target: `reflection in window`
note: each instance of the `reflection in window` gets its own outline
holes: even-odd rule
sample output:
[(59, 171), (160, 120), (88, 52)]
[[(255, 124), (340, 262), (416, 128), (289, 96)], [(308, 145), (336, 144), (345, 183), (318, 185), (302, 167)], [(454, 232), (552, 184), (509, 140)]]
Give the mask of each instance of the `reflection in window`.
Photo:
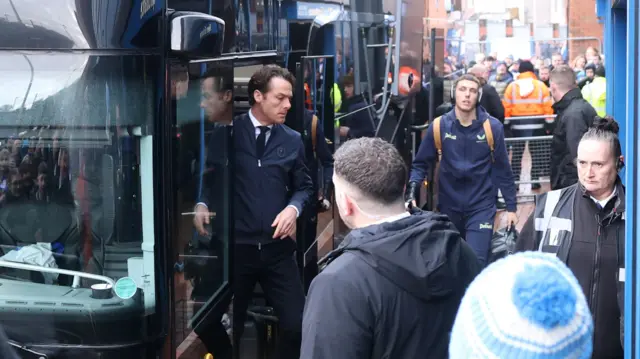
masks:
[[(184, 96), (176, 98), (175, 119), (179, 133), (178, 154), (175, 177), (181, 179), (176, 190), (178, 198), (178, 209), (182, 214), (178, 219), (179, 231), (174, 246), (179, 263), (184, 270), (174, 277), (176, 306), (179, 323), (175, 329), (178, 342), (183, 341), (196, 326), (209, 314), (216, 295), (228, 281), (230, 226), (230, 198), (229, 143), (233, 113), (233, 68), (230, 62), (214, 62), (206, 64), (193, 64), (183, 68), (187, 72), (180, 78), (188, 78), (188, 84), (183, 84)], [(200, 228), (195, 224), (193, 212), (200, 205), (206, 206), (209, 221)], [(224, 312), (227, 308), (221, 308), (215, 313)], [(219, 317), (206, 322), (220, 321)]]
[[(38, 312), (43, 301), (73, 308), (63, 312), (47, 313), (46, 320), (60, 316), (72, 317), (90, 310), (93, 320), (86, 320), (88, 328), (105, 317), (121, 328), (103, 329), (115, 332), (113, 342), (133, 340), (141, 334), (140, 326), (122, 325), (155, 310), (153, 207), (152, 122), (156, 110), (155, 95), (158, 86), (155, 82), (159, 61), (149, 56), (90, 56), (82, 54), (23, 55), (11, 53), (0, 55), (0, 75), (3, 79), (0, 101), (0, 254), (0, 280), (5, 293), (11, 293)], [(131, 277), (139, 288), (131, 299), (121, 299), (108, 291), (101, 303), (90, 290), (93, 284), (110, 283), (127, 276)], [(84, 344), (88, 330), (79, 325), (64, 328), (70, 335), (69, 344)], [(6, 261), (33, 265), (32, 270), (10, 268)], [(111, 306), (109, 310), (95, 311), (95, 305)], [(17, 310), (4, 306), (0, 311), (0, 321), (5, 311)], [(71, 270), (72, 275), (57, 273), (56, 269)], [(59, 340), (52, 338), (38, 338), (36, 342)], [(75, 288), (72, 296), (68, 295), (70, 288)]]

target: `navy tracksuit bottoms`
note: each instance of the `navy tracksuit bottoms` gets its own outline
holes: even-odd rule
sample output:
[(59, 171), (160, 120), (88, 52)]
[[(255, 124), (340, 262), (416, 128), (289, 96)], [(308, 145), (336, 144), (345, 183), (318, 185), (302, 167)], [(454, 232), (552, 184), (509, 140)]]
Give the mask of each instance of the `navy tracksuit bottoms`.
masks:
[(489, 206), (473, 210), (464, 211), (464, 212), (452, 210), (447, 208), (441, 208), (440, 212), (446, 214), (451, 220), (462, 236), (474, 251), (482, 267), (486, 266), (490, 254), (495, 216), (497, 210), (495, 204)]

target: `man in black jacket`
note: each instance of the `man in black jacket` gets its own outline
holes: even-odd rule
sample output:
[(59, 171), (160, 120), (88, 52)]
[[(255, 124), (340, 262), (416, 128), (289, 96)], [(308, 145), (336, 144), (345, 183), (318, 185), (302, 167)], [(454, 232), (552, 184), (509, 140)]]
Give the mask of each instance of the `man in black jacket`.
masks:
[(479, 104), (493, 117), (497, 119), (502, 123), (504, 123), (505, 113), (503, 104), (500, 96), (494, 87), (487, 83), (490, 72), (484, 65), (476, 64), (468, 72), (478, 78), (482, 84), (482, 97)]
[(334, 180), (336, 203), (344, 223), (352, 229), (338, 249), (328, 255), (329, 263), (313, 281), (308, 295), (304, 313), (301, 359), (354, 359), (447, 357), (449, 336), (459, 304), (466, 288), (480, 270), (478, 259), (445, 215), (417, 210), (410, 214), (405, 210), (403, 194), (408, 175), (404, 160), (394, 146), (379, 138), (361, 138), (345, 142), (334, 154)]
[(556, 254), (572, 271), (578, 280), (589, 303), (594, 321), (593, 359), (620, 359), (624, 357), (623, 351), (625, 240), (625, 189), (618, 175), (623, 166), (620, 143), (617, 134), (619, 129), (617, 123), (611, 118), (597, 118), (594, 124), (582, 138), (577, 151), (577, 164), (579, 183), (537, 196), (535, 209), (523, 228), (516, 245), (516, 251), (538, 250)]
[[(296, 246), (292, 238), (296, 231), (296, 221), (313, 194), (311, 178), (305, 165), (304, 146), (300, 134), (283, 124), (290, 108), (294, 78), (288, 71), (276, 66), (264, 66), (254, 73), (248, 84), (250, 110), (247, 114), (236, 117), (233, 122), (233, 144), (235, 153), (234, 170), (234, 235), (236, 244), (234, 250), (234, 319), (233, 323), (234, 339), (238, 344), (243, 332), (246, 313), (255, 285), (259, 282), (269, 303), (273, 306), (279, 318), (280, 333), (279, 358), (299, 358), (302, 312), (304, 304), (304, 293), (294, 255)], [(201, 229), (210, 216), (207, 204), (205, 195), (196, 207), (195, 225)]]
[(555, 101), (553, 107), (557, 116), (554, 123), (550, 162), (551, 180), (551, 189), (558, 189), (575, 184), (578, 180), (578, 175), (575, 160), (577, 154), (578, 144), (583, 135), (587, 132), (597, 114), (594, 108), (582, 98), (582, 94), (576, 85), (575, 73), (569, 66), (561, 65), (553, 70), (550, 77), (550, 92)]

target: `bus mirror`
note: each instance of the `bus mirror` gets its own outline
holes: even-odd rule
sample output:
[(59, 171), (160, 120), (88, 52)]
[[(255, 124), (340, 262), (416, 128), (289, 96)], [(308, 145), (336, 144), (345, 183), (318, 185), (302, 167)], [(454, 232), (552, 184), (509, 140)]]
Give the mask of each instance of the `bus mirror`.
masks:
[(192, 57), (201, 57), (205, 58), (218, 56), (222, 53), (224, 40), (225, 22), (220, 18), (201, 13), (176, 11), (170, 14), (170, 27), (169, 25), (171, 50), (174, 55)]

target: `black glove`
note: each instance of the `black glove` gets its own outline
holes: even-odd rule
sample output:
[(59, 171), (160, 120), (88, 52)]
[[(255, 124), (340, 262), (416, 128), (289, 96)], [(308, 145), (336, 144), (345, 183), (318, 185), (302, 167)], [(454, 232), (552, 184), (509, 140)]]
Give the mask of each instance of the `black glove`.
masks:
[(405, 202), (411, 209), (412, 205), (412, 202), (416, 200), (418, 188), (418, 182), (410, 182), (406, 190), (405, 196), (406, 202)]

